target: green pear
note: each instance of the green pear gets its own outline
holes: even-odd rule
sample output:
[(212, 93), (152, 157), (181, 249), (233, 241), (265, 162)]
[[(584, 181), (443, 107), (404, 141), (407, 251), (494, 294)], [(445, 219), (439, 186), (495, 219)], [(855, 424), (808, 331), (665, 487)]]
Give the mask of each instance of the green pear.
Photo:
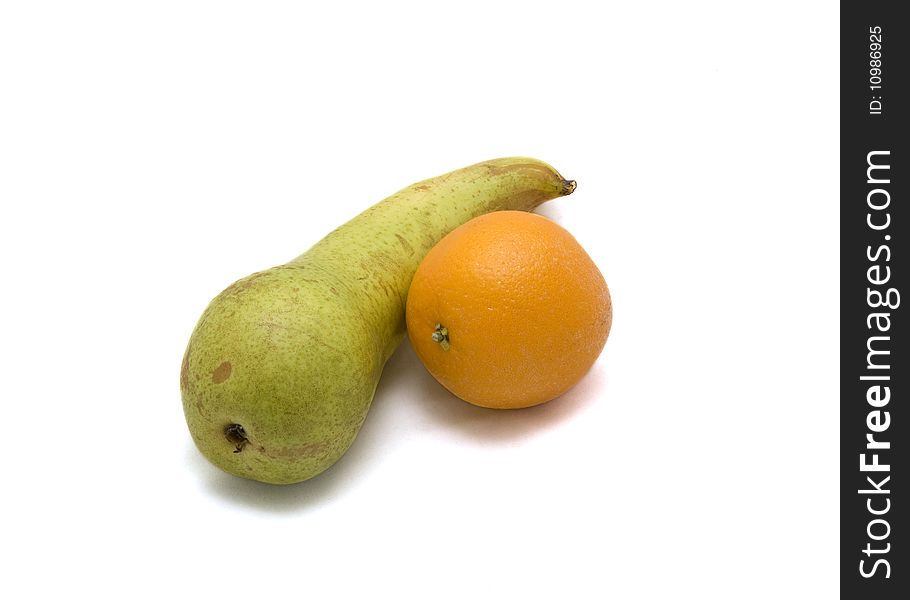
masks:
[(210, 462), (233, 475), (276, 484), (289, 484), (312, 478), (336, 462), (351, 445), (365, 419), (384, 365), (405, 335), (405, 305), (410, 282), (424, 255), (448, 232), (478, 215), (497, 210), (532, 210), (544, 201), (573, 192), (575, 185), (546, 164), (530, 158), (504, 158), (484, 162), (411, 185), (370, 208), (332, 232), (305, 253), (287, 263), (240, 279), (222, 292), (206, 308), (192, 334), (183, 358), (180, 381), (185, 418), (196, 446)]

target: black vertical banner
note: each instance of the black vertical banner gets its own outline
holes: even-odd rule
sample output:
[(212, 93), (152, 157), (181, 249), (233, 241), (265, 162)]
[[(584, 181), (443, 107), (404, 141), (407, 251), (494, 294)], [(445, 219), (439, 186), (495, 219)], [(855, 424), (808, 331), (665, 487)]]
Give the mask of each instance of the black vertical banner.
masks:
[(910, 200), (907, 113), (910, 109), (906, 80), (910, 75), (907, 46), (910, 41), (910, 20), (896, 11), (906, 3), (854, 0), (841, 3), (840, 52), (841, 146), (840, 150), (841, 286), (840, 414), (841, 418), (840, 557), (841, 598), (873, 599), (910, 599), (910, 566), (907, 562), (909, 498), (905, 493), (910, 472), (906, 449), (910, 442), (910, 408), (910, 362), (906, 350), (910, 342), (908, 327), (910, 264), (907, 257), (910, 238)]

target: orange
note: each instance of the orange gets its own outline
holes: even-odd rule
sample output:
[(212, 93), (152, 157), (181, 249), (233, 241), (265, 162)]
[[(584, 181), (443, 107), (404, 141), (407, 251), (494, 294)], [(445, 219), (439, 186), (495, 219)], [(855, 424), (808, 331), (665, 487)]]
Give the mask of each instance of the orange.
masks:
[(544, 216), (518, 211), (500, 211), (477, 217), (452, 231), (431, 249), (417, 269), (408, 294), (406, 317), (409, 336), (415, 352), (431, 374), (446, 388), (466, 402), (489, 408), (522, 408), (547, 402), (566, 392), (586, 374), (602, 351), (612, 325), (612, 307), (608, 286), (594, 262), (570, 233)]

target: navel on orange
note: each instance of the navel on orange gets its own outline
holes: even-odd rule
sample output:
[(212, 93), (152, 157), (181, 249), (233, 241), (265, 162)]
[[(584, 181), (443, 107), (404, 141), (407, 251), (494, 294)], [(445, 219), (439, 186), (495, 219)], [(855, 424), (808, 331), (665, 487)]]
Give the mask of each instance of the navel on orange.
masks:
[(446, 388), (465, 401), (489, 408), (523, 408), (555, 399), (575, 385), (592, 366), (604, 347), (612, 322), (612, 307), (608, 287), (600, 271), (577, 241), (562, 227), (540, 215), (518, 211), (502, 211), (480, 216), (455, 229), (431, 249), (418, 268), (408, 294), (406, 319), (413, 349), (431, 374)]

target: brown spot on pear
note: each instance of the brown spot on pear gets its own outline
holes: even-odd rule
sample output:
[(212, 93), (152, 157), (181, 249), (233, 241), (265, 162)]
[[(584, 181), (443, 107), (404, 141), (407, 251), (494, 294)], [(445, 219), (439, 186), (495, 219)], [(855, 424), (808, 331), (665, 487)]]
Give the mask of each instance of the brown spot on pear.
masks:
[(230, 362), (224, 361), (212, 372), (212, 379), (215, 384), (219, 384), (224, 382), (231, 376), (232, 366)]

